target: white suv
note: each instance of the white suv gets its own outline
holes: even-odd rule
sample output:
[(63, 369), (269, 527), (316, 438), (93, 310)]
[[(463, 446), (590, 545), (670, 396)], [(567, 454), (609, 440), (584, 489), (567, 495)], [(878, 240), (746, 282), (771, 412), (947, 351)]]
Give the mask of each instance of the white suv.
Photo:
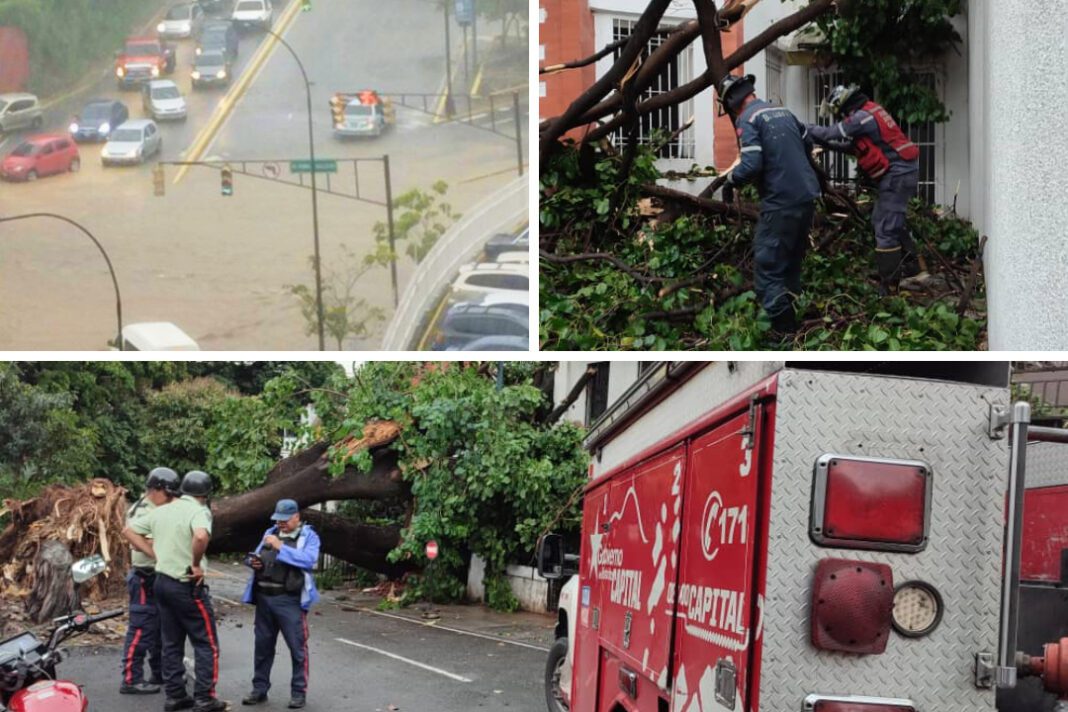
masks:
[(256, 27), (266, 30), (271, 28), (273, 21), (273, 11), (271, 0), (238, 0), (234, 7), (231, 18), (235, 26), (239, 29), (251, 27)]

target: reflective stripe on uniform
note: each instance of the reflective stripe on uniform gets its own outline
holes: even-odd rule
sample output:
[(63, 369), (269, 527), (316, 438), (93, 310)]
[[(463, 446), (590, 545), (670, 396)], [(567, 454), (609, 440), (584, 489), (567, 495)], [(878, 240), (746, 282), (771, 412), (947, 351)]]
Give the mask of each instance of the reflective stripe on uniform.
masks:
[(133, 657), (142, 635), (142, 629), (138, 628), (128, 649), (126, 658), (125, 673), (125, 681), (127, 685), (132, 684), (133, 678)]
[(745, 153), (760, 152), (763, 150), (761, 146), (757, 145), (747, 146), (741, 149), (741, 153)]
[(753, 113), (753, 115), (748, 119), (748, 123), (754, 123), (757, 118), (763, 114), (770, 111), (783, 110), (783, 107), (771, 106), (759, 110)]

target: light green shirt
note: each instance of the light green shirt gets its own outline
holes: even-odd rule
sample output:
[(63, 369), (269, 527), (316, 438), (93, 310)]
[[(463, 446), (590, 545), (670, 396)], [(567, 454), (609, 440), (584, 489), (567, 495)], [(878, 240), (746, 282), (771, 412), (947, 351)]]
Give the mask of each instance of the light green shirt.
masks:
[[(132, 529), (135, 522), (145, 519), (156, 507), (146, 496), (143, 496), (130, 507), (127, 513), (127, 523)], [(151, 569), (155, 567), (155, 560), (146, 554), (135, 548), (131, 547), (131, 565), (137, 568), (146, 568)]]
[[(191, 496), (183, 496), (162, 507), (156, 508), (144, 518), (131, 523), (131, 529), (142, 536), (152, 537), (156, 558), (156, 571), (176, 579), (184, 580), (188, 578), (187, 569), (192, 566), (193, 559), (192, 548), (193, 532), (198, 529), (205, 529), (210, 535), (212, 527), (212, 518), (210, 510)], [(206, 561), (201, 561), (201, 567), (206, 569)]]

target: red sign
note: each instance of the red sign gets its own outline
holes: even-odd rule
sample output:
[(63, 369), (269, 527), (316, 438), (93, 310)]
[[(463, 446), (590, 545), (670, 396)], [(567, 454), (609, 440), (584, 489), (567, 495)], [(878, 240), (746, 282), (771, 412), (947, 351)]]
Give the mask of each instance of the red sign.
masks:
[(426, 555), (428, 559), (433, 560), (438, 556), (438, 545), (436, 541), (432, 540), (426, 544)]

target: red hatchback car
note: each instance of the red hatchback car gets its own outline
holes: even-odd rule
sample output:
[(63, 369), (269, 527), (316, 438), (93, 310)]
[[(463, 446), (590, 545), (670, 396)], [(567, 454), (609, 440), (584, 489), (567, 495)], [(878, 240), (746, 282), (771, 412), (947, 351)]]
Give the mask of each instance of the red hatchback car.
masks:
[(68, 134), (39, 134), (28, 137), (0, 162), (0, 177), (7, 180), (32, 181), (41, 176), (69, 171), (74, 172), (80, 169), (80, 157), (76, 144)]

